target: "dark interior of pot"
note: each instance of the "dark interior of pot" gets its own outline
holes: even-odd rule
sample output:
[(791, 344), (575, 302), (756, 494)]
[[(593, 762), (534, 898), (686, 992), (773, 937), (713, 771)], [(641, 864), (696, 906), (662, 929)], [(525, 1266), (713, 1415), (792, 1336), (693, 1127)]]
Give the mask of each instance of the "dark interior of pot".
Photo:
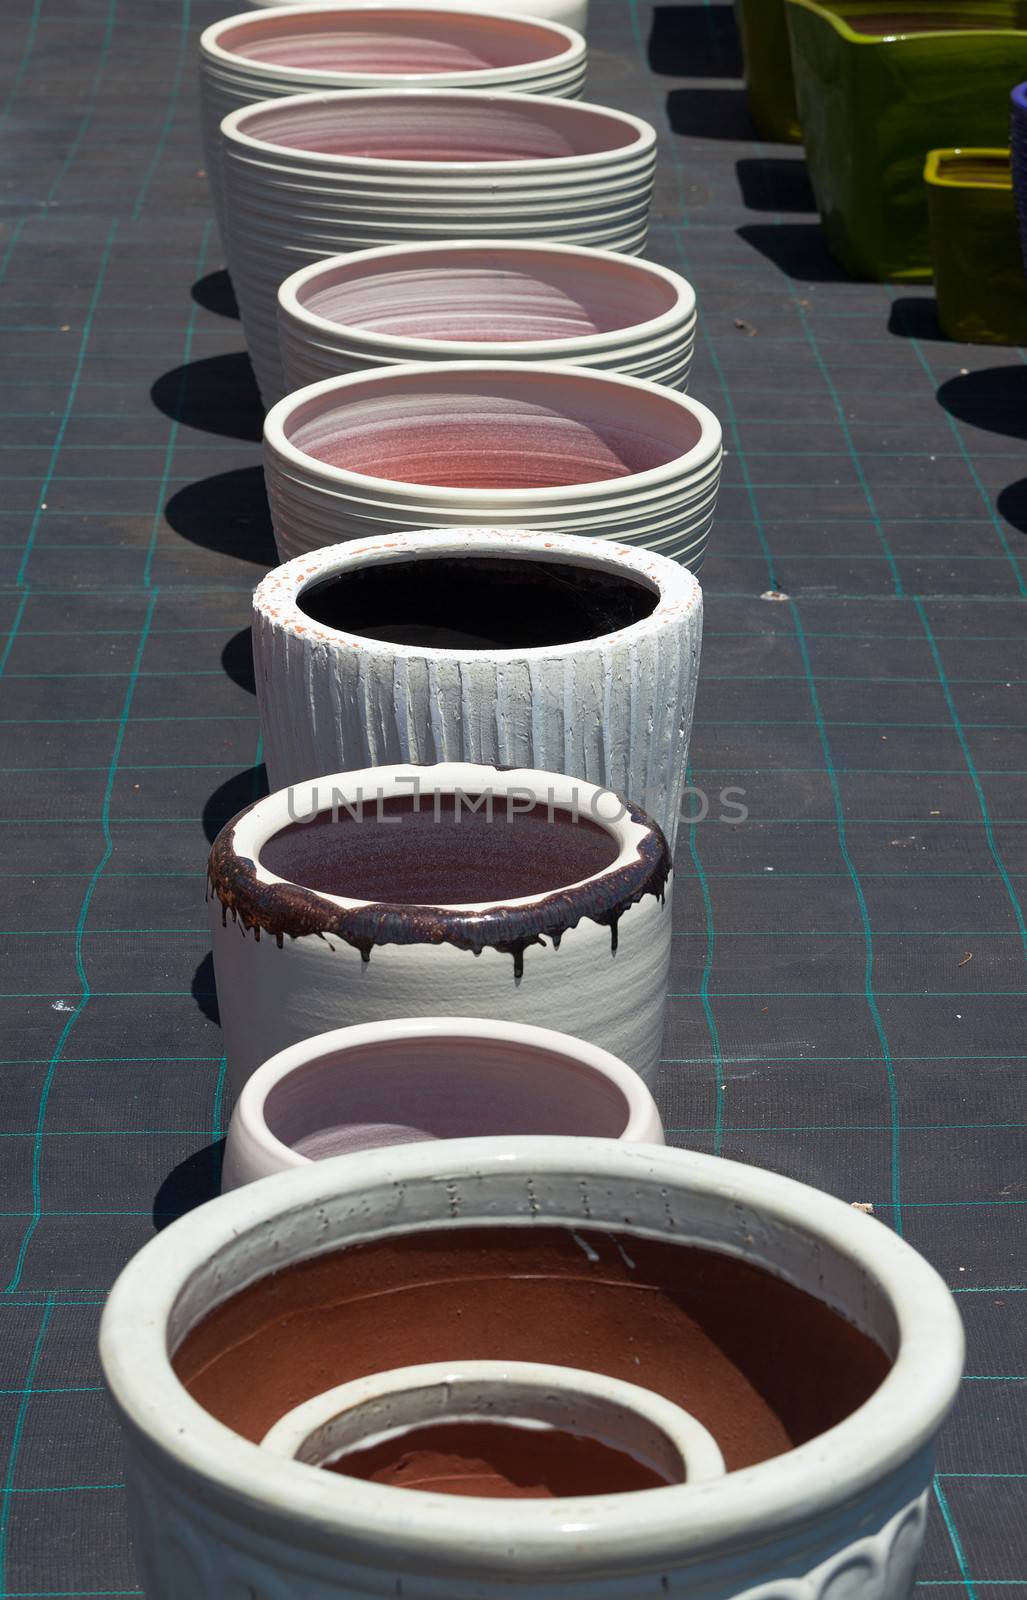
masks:
[(601, 482), (655, 469), (688, 454), (703, 434), (698, 418), (667, 391), (630, 387), (622, 382), (601, 382), (571, 370), (547, 371), (528, 366), (519, 370), (447, 371), (445, 367), (407, 377), (381, 377), (300, 402), (286, 423), (287, 436), (297, 449), (333, 467), (395, 482), (484, 490), (539, 489)]
[(299, 609), (312, 620), (336, 630), (398, 645), (434, 649), (470, 650), (543, 649), (599, 638), (626, 628), (652, 614), (660, 599), (655, 587), (627, 573), (570, 561), (473, 554), (428, 555), (374, 562), (321, 580), (302, 590), (296, 599)]
[(834, 4), (830, 8), (843, 16), (850, 27), (857, 33), (877, 37), (901, 36), (918, 33), (1010, 28), (1019, 26), (1016, 1), (982, 4), (938, 5), (935, 1), (921, 6), (906, 4), (897, 7), (886, 0), (876, 5), (860, 0), (856, 5)]
[(449, 251), (444, 246), (419, 250), (416, 256), (389, 258), (373, 263), (337, 264), (308, 283), (298, 297), (305, 309), (328, 320), (386, 337), (493, 343), (579, 339), (643, 324), (671, 310), (678, 300), (673, 285), (627, 256), (613, 261), (584, 253), (566, 255), (544, 250), (506, 250), (499, 245)]
[(1012, 190), (1012, 170), (1009, 155), (989, 155), (980, 150), (941, 157), (937, 163), (937, 177), (963, 185)]
[(324, 1466), (326, 1470), (362, 1480), (402, 1488), (466, 1496), (513, 1499), (545, 1499), (630, 1492), (666, 1486), (675, 1480), (660, 1475), (649, 1465), (599, 1439), (571, 1433), (559, 1428), (530, 1429), (511, 1423), (464, 1421), (414, 1427), (382, 1442), (348, 1452)]
[(715, 1436), (730, 1471), (773, 1457), (839, 1423), (878, 1388), (891, 1364), (878, 1344), (819, 1300), (750, 1263), (704, 1249), (620, 1233), (542, 1226), (463, 1226), (390, 1236), (287, 1266), (233, 1295), (185, 1334), (173, 1356), (176, 1373), (197, 1401), (226, 1425), (256, 1442), (290, 1409), (336, 1384), (414, 1363), (484, 1359), (537, 1361), (593, 1370), (648, 1387), (687, 1409)]
[(387, 93), (361, 96), (360, 101), (336, 99), (304, 106), (262, 107), (242, 120), (245, 134), (276, 145), (328, 155), (421, 163), (544, 161), (625, 149), (638, 143), (637, 129), (615, 116), (576, 106), (570, 101), (530, 102), (521, 107), (483, 92), (459, 97), (439, 90), (431, 98)]
[(616, 836), (597, 821), (545, 803), (536, 804), (522, 791), (520, 795), (403, 794), (332, 808), (326, 793), (322, 812), (308, 822), (293, 822), (270, 837), (260, 848), (260, 863), (279, 878), (319, 892), (360, 901), (383, 901), (393, 905), (454, 906), (504, 902), (552, 892), (600, 874), (616, 860), (620, 849)]
[(313, 1160), (388, 1145), (483, 1135), (554, 1134), (619, 1138), (630, 1116), (627, 1101), (617, 1085), (584, 1063), (557, 1051), (516, 1041), (455, 1035), (401, 1037), (330, 1051), (285, 1076), (266, 1096), (263, 1111), (266, 1128), (282, 1143)]
[(360, 74), (420, 75), (471, 72), (537, 62), (566, 53), (567, 42), (531, 20), (446, 11), (440, 10), (351, 11), (326, 9), (323, 15), (300, 14), (284, 18), (258, 15), (220, 33), (221, 48), (248, 59), (293, 69)]

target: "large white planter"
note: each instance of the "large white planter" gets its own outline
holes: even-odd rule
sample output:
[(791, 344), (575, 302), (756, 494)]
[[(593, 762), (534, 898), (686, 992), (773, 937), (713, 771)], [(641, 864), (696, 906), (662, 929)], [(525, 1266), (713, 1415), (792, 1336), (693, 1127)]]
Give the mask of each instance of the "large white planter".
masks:
[(253, 646), (257, 695), (269, 784), (274, 790), (310, 777), (399, 761), (425, 765), (451, 759), (559, 771), (625, 795), (656, 820), (674, 849), (700, 661), (703, 593), (690, 571), (658, 554), (606, 540), (511, 529), (469, 528), (377, 536), (310, 552), (270, 572), (253, 594)]
[[(668, 845), (654, 823), (609, 792), (561, 775), (449, 762), (435, 767), (393, 766), (335, 775), (274, 792), (224, 827), (212, 849), (209, 868), (215, 974), (230, 1084), (236, 1094), (263, 1060), (297, 1041), (342, 1025), (413, 1016), (487, 1017), (555, 1028), (600, 1046), (650, 1079), (659, 1061), (671, 939)], [(271, 868), (283, 849), (331, 849), (341, 827), (347, 859), (336, 873), (290, 859), (291, 882)], [(491, 810), (461, 799), (450, 813), (449, 796), (492, 796)], [(377, 853), (356, 867), (352, 852), (366, 849)], [(539, 811), (518, 823), (535, 800)], [(391, 823), (375, 819), (399, 808)]]
[(636, 1072), (604, 1050), (563, 1033), (518, 1023), (438, 1016), (353, 1026), (307, 1038), (265, 1061), (246, 1082), (232, 1112), (222, 1171), (223, 1190), (334, 1155), (424, 1140), (521, 1134), (595, 1136), (663, 1144), (663, 1128), (654, 1099)]
[(692, 285), (665, 267), (614, 252), (557, 244), (461, 242), (394, 246), (315, 263), (288, 277), (279, 290), (279, 326), (282, 363), (289, 391), (344, 373), (412, 361), (511, 360), (585, 365), (686, 389), (695, 341), (696, 305)]
[(230, 113), (222, 122), (222, 188), (226, 247), (246, 337), (265, 404), (270, 405), (285, 391), (278, 350), (277, 297), (280, 283), (298, 268), (328, 256), (385, 245), (455, 239), (543, 239), (639, 254), (644, 246), (655, 162), (656, 133), (649, 124), (608, 108), (544, 96), (452, 89), (400, 89), (298, 96), (266, 101)]
[(656, 551), (699, 571), (713, 521), (722, 457), (720, 424), (707, 407), (675, 390), (586, 367), (508, 362), (412, 364), (352, 374), (301, 389), (272, 408), (265, 421), (265, 474), (277, 547), (282, 560), (343, 540), (431, 527), (497, 525), (614, 539)]
[[(955, 1303), (934, 1271), (893, 1232), (841, 1202), (774, 1174), (694, 1153), (599, 1141), (518, 1139), (407, 1147), (316, 1164), (250, 1186), (193, 1212), (150, 1241), (116, 1282), (100, 1328), (103, 1369), (127, 1438), (127, 1478), (137, 1562), (147, 1600), (219, 1600), (303, 1595), (305, 1600), (489, 1600), (507, 1592), (524, 1600), (691, 1600), (901, 1600), (910, 1593), (924, 1529), (936, 1436), (957, 1392), (964, 1344)], [(578, 1501), (504, 1503), (499, 1538), (495, 1504), (357, 1482), (276, 1456), (256, 1442), (284, 1413), (332, 1385), (410, 1362), (406, 1350), (420, 1339), (432, 1358), (555, 1361), (645, 1382), (658, 1341), (670, 1363), (651, 1384), (710, 1426), (716, 1398), (747, 1373), (783, 1416), (808, 1405), (799, 1445), (708, 1482)], [(715, 1348), (735, 1352), (713, 1387), (693, 1363), (689, 1309), (701, 1317)], [(852, 1374), (856, 1334), (842, 1318), (878, 1344), (887, 1358)], [(750, 1344), (731, 1308), (757, 1318)], [(731, 1469), (740, 1441), (717, 1438)]]
[(585, 83), (586, 51), (583, 37), (558, 22), (509, 13), (500, 1), (494, 11), (416, 0), (350, 0), (332, 5), (321, 0), (315, 5), (288, 4), (248, 11), (221, 19), (204, 30), (200, 40), (200, 97), (206, 168), (220, 221), (222, 217), (220, 123), (228, 113), (263, 100), (323, 90), (385, 89), (410, 87), (508, 90), (561, 97), (579, 97)]
[[(522, 15), (543, 17), (559, 22), (583, 34), (587, 33), (588, 9), (588, 0), (506, 0), (505, 10)], [(453, 9), (470, 10), (485, 10), (487, 6), (474, 0), (447, 0)], [(260, 7), (277, 2), (277, 0), (249, 0), (251, 7)], [(337, 4), (339, 0), (319, 0), (321, 4)], [(297, 0), (298, 4), (306, 0)]]

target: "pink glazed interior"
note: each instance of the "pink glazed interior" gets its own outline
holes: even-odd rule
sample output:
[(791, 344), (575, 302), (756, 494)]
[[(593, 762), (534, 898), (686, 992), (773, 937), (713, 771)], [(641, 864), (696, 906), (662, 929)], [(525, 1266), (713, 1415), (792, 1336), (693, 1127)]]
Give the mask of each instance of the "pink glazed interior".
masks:
[(289, 1074), (270, 1091), (264, 1103), (264, 1120), (274, 1138), (311, 1159), (396, 1144), (474, 1136), (525, 1134), (581, 1135), (618, 1139), (628, 1122), (629, 1104), (616, 1085), (583, 1064), (555, 1052), (513, 1041), (453, 1036), (387, 1040), (330, 1052)]
[(688, 410), (660, 392), (527, 368), (518, 372), (436, 373), (373, 380), (299, 404), (286, 423), (287, 436), (297, 449), (332, 466), (390, 481), (473, 489), (528, 489), (575, 485), (623, 477), (665, 465), (692, 450), (701, 438), (701, 424)]
[(485, 93), (453, 95), (438, 90), (426, 96), (384, 92), (302, 105), (265, 104), (240, 121), (245, 135), (279, 146), (330, 155), (414, 162), (494, 162), (550, 160), (625, 149), (638, 143), (639, 134), (622, 120), (566, 102), (527, 100), (523, 107)]
[(253, 17), (220, 34), (221, 48), (243, 58), (289, 68), (331, 72), (404, 75), (470, 72), (528, 64), (567, 53), (567, 42), (536, 22), (444, 11), (352, 11), (327, 9), (320, 15), (299, 15), (294, 18)]
[(583, 254), (566, 256), (544, 250), (510, 251), (500, 246), (450, 252), (444, 247), (419, 250), (415, 257), (397, 257), (373, 263), (334, 265), (303, 287), (298, 300), (307, 311), (334, 322), (388, 337), (491, 343), (580, 339), (645, 323), (670, 311), (678, 300), (673, 286), (627, 258), (612, 261)]

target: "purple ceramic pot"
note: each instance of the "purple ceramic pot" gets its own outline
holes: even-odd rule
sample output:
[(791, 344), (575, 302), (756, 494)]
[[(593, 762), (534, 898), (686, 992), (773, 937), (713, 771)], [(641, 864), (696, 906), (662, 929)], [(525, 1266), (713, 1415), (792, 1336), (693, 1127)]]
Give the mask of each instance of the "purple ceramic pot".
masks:
[(1011, 118), (1010, 141), (1013, 181), (1025, 268), (1027, 272), (1027, 83), (1022, 83), (1013, 89), (1011, 97)]

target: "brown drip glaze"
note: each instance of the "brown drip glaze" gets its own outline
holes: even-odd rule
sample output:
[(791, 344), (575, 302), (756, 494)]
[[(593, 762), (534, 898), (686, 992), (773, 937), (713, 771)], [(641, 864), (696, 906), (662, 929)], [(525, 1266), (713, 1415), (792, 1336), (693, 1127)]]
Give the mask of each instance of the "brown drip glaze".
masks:
[(592, 1370), (648, 1387), (690, 1410), (715, 1436), (731, 1471), (777, 1455), (839, 1423), (874, 1392), (888, 1372), (890, 1360), (872, 1339), (814, 1298), (745, 1261), (668, 1241), (549, 1226), (495, 1226), (416, 1232), (351, 1247), (289, 1266), (235, 1294), (188, 1333), (173, 1356), (174, 1370), (198, 1403), (249, 1440), (259, 1440), (286, 1411), (338, 1384), (371, 1374), (424, 1362), (486, 1359), (546, 1362)]
[[(416, 844), (422, 859), (415, 875), (429, 888), (431, 850), (448, 838), (467, 842), (466, 877), (478, 892), (496, 882), (498, 843), (517, 834), (525, 841), (519, 863), (509, 858), (499, 894), (465, 897), (494, 901), (482, 911), (457, 903), (404, 902), (403, 898), (372, 898), (342, 887), (348, 881), (343, 860), (333, 850), (331, 867), (326, 866), (326, 849), (312, 848), (310, 855), (318, 882), (333, 884), (331, 890), (288, 881), (262, 882), (253, 860), (236, 854), (234, 832), (246, 810), (226, 825), (213, 843), (208, 866), (209, 891), (221, 900), (223, 921), (229, 914), (256, 938), (267, 931), (281, 947), (285, 937), (336, 937), (358, 949), (365, 961), (376, 944), (450, 944), (478, 955), (486, 946), (514, 956), (514, 977), (522, 976), (524, 949), (549, 939), (557, 946), (563, 934), (586, 918), (610, 929), (612, 951), (616, 953), (618, 921), (626, 910), (649, 893), (662, 899), (672, 863), (668, 846), (658, 826), (638, 808), (627, 807), (629, 817), (648, 830), (639, 842), (635, 859), (616, 869), (609, 862), (617, 857), (610, 833), (587, 818), (573, 824), (569, 812), (552, 811), (562, 833), (563, 872), (554, 871), (554, 852), (537, 850), (550, 813), (545, 803), (518, 813), (511, 825), (503, 819), (504, 796), (495, 797), (500, 820), (487, 823), (482, 813), (464, 809), (457, 824), (450, 796), (440, 797), (441, 821), (433, 822), (432, 800), (423, 795)], [(417, 821), (412, 795), (364, 804), (362, 821), (339, 821), (347, 847), (354, 851), (354, 878), (360, 890), (371, 888), (374, 869), (385, 891), (409, 888), (413, 864), (408, 862), (405, 883), (386, 853), (402, 829), (374, 822), (379, 804), (384, 812)], [(266, 869), (275, 872), (276, 842), (321, 827), (320, 821), (288, 825), (260, 849)], [(323, 897), (328, 892), (363, 901), (346, 909)], [(539, 896), (526, 906), (503, 903), (532, 894)], [(422, 833), (425, 827), (440, 829), (433, 839)]]
[(491, 1498), (542, 1499), (630, 1492), (667, 1486), (670, 1481), (636, 1458), (601, 1441), (554, 1428), (541, 1432), (501, 1423), (464, 1421), (422, 1426), (375, 1445), (353, 1450), (325, 1465), (325, 1470), (375, 1483), (430, 1492)]

